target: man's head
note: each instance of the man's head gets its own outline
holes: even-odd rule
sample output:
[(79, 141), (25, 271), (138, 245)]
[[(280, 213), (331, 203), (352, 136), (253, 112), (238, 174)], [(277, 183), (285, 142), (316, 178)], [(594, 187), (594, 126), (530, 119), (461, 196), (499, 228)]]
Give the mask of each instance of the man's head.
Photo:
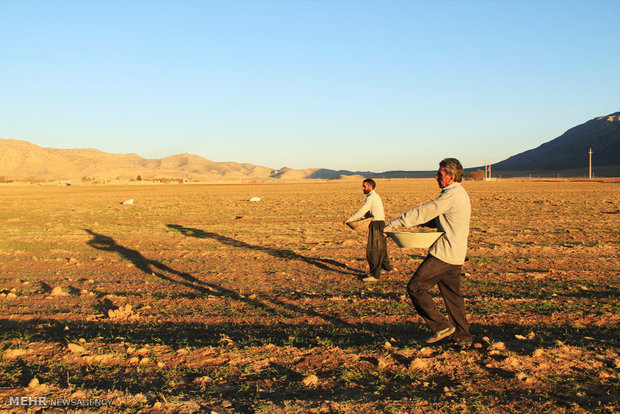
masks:
[(461, 164), (457, 159), (453, 158), (447, 158), (442, 160), (439, 164), (439, 169), (437, 173), (436, 178), (440, 188), (444, 188), (451, 184), (455, 182), (461, 182), (463, 174), (463, 168)]
[(368, 194), (375, 189), (376, 185), (375, 181), (372, 179), (365, 179), (363, 182), (363, 190), (364, 194)]

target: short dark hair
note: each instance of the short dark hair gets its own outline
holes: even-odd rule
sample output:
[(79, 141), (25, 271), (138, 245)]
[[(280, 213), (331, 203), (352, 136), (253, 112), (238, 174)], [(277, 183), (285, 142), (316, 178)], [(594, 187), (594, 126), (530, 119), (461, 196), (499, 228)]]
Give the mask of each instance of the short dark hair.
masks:
[(445, 167), (446, 172), (450, 175), (454, 175), (455, 179), (455, 182), (461, 182), (463, 175), (463, 168), (460, 162), (455, 158), (445, 158), (439, 164), (440, 168)]
[(373, 189), (376, 188), (376, 184), (374, 180), (369, 178), (362, 181), (365, 183), (369, 183)]

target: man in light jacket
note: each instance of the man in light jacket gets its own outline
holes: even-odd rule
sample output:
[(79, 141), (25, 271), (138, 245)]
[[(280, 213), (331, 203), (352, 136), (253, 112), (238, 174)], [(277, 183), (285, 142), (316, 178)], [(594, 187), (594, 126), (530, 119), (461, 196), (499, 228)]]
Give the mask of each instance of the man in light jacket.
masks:
[[(466, 255), (471, 209), (469, 196), (461, 184), (463, 172), (462, 164), (455, 158), (446, 158), (440, 162), (436, 178), (439, 186), (442, 190), (438, 198), (413, 208), (396, 219), (389, 222), (384, 229), (385, 234), (397, 228), (424, 225), (436, 228), (444, 233), (430, 248), (427, 256), (417, 269), (407, 286), (407, 291), (417, 312), (426, 322), (433, 333), (425, 342), (434, 343), (451, 336), (454, 344), (464, 348), (471, 346), (472, 338), (466, 318), (464, 300), (461, 290), (461, 274)], [(447, 309), (449, 320), (437, 309), (429, 292), (434, 285), (438, 285)]]
[(376, 282), (380, 276), (382, 269), (388, 271), (394, 270), (390, 263), (387, 248), (387, 242), (383, 234), (385, 223), (385, 216), (383, 204), (379, 195), (374, 191), (376, 184), (373, 179), (365, 179), (362, 184), (364, 193), (366, 197), (365, 201), (361, 208), (354, 214), (343, 222), (345, 223), (365, 218), (373, 217), (369, 227), (366, 255), (369, 266), (369, 275), (362, 280), (366, 282)]

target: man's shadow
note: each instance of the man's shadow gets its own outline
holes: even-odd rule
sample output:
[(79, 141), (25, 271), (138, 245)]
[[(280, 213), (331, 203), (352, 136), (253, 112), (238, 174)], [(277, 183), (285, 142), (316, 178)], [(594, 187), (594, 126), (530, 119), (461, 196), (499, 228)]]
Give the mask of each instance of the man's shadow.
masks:
[[(116, 253), (129, 260), (140, 270), (144, 273), (150, 275), (154, 275), (166, 281), (183, 285), (202, 293), (217, 296), (227, 296), (246, 303), (275, 314), (282, 315), (283, 308), (294, 314), (305, 314), (309, 316), (315, 316), (338, 325), (351, 326), (348, 322), (336, 317), (320, 313), (314, 310), (301, 308), (291, 304), (276, 300), (268, 300), (249, 299), (233, 291), (214, 284), (207, 283), (200, 280), (188, 273), (175, 270), (160, 262), (146, 258), (139, 251), (125, 247), (119, 244), (111, 237), (96, 233), (89, 229), (83, 230), (94, 237), (86, 243), (96, 249), (109, 252)], [(165, 274), (166, 273), (179, 277), (183, 280), (177, 280)]]
[[(154, 275), (170, 282), (184, 285), (203, 293), (214, 294), (218, 293), (214, 286), (201, 281), (195, 277), (188, 273), (178, 271), (160, 262), (146, 258), (139, 251), (125, 247), (116, 243), (116, 241), (111, 237), (96, 233), (89, 229), (82, 229), (94, 237), (86, 243), (96, 249), (116, 253), (128, 260), (135, 266), (144, 273), (150, 275)], [(183, 280), (177, 280), (165, 274), (166, 273), (179, 277)], [(231, 293), (229, 292), (218, 292), (221, 293)]]
[(305, 256), (288, 249), (278, 249), (270, 247), (252, 245), (245, 242), (215, 233), (209, 232), (199, 229), (185, 227), (177, 224), (168, 224), (167, 227), (181, 233), (186, 236), (204, 239), (209, 238), (216, 240), (223, 244), (235, 247), (264, 252), (274, 257), (288, 260), (299, 260), (327, 271), (339, 273), (345, 275), (361, 276), (364, 272), (349, 267), (337, 261), (330, 259), (325, 259)]

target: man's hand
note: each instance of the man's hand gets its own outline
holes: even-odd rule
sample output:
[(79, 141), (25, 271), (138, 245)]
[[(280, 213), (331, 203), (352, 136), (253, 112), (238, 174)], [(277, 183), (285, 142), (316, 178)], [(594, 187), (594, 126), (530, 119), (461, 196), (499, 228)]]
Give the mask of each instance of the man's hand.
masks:
[(386, 226), (383, 231), (383, 233), (384, 237), (388, 237), (388, 234), (386, 234), (394, 231), (394, 229), (390, 226)]

